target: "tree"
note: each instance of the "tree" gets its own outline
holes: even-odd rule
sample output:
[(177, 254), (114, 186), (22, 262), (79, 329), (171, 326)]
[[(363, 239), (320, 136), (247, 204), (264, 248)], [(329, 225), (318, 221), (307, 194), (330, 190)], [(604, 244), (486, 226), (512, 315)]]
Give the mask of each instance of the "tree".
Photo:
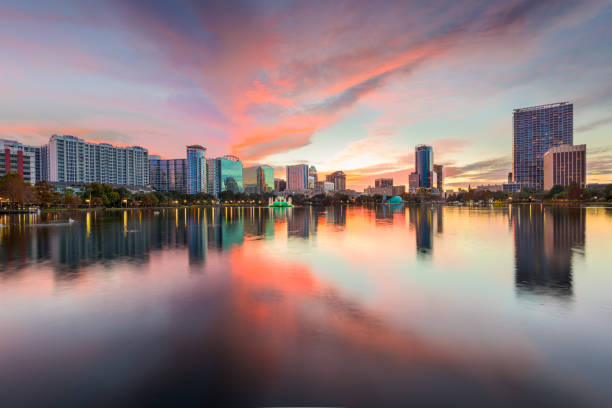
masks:
[(149, 194), (145, 194), (142, 198), (142, 204), (143, 206), (150, 207), (158, 203), (158, 200), (156, 196), (152, 193), (147, 193)]
[(235, 195), (233, 191), (229, 190), (226, 190), (219, 193), (219, 198), (222, 202), (233, 201), (234, 201), (235, 197)]
[(81, 204), (82, 204), (82, 202), (81, 198), (76, 195), (75, 195), (73, 190), (69, 188), (65, 188), (67, 189), (64, 189), (63, 198), (62, 200), (65, 205), (69, 207), (75, 207)]
[(101, 198), (99, 197), (94, 197), (91, 201), (91, 206), (96, 207), (98, 207), (103, 206), (103, 202)]
[(53, 204), (60, 202), (61, 198), (55, 187), (44, 180), (36, 182), (35, 186), (36, 194), (38, 202), (41, 206), (45, 206), (49, 207)]
[(35, 192), (31, 185), (25, 182), (21, 176), (16, 173), (10, 172), (0, 178), (0, 196), (8, 198), (10, 202), (15, 202), (21, 204), (34, 202), (35, 196)]

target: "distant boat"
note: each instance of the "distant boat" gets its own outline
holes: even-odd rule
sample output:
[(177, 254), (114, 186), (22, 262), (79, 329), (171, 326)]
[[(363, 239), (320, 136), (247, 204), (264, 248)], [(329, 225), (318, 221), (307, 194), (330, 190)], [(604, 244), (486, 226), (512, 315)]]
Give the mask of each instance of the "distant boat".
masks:
[(154, 211), (153, 213), (154, 215), (158, 215), (161, 213), (158, 211)]

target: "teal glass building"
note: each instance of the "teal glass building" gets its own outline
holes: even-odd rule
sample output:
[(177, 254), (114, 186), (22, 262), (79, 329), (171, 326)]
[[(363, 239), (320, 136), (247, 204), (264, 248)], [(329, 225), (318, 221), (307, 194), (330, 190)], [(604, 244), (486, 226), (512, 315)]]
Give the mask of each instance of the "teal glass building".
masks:
[(227, 191), (231, 191), (235, 193), (240, 193), (244, 192), (244, 179), (242, 163), (238, 157), (230, 155), (227, 155), (222, 157), (207, 160), (208, 184), (208, 193), (217, 196), (220, 192)]

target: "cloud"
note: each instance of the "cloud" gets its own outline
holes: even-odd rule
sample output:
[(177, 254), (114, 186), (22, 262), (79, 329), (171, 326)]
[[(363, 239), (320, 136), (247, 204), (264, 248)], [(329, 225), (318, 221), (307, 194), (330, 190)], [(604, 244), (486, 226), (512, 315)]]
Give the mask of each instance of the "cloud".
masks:
[(578, 133), (587, 132), (601, 127), (609, 124), (612, 123), (612, 116), (608, 116), (588, 123), (580, 126), (575, 127), (575, 132)]
[(507, 179), (507, 173), (512, 169), (512, 162), (510, 158), (505, 156), (469, 163), (463, 166), (445, 166), (444, 173), (446, 178), (450, 183), (452, 180), (483, 181), (498, 181)]
[(609, 176), (612, 174), (612, 146), (603, 146), (592, 148), (587, 147), (587, 158), (586, 162), (587, 168), (587, 175), (594, 176), (598, 176), (607, 175), (609, 180), (612, 181)]
[[(265, 160), (267, 156), (307, 146), (320, 131), (346, 118), (351, 111), (370, 103), (369, 108), (395, 113), (368, 134), (380, 136), (399, 134), (396, 122), (414, 123), (416, 113), (406, 111), (406, 103), (417, 105), (431, 92), (418, 82), (426, 70), (460, 62), (486, 65), (489, 56), (508, 49), (520, 51), (552, 27), (566, 27), (592, 13), (594, 8), (559, 0), (544, 2), (521, 0), (483, 2), (469, 1), (390, 2), (374, 6), (369, 2), (294, 1), (280, 4), (243, 1), (122, 1), (113, 0), (30, 7), (27, 2), (11, 8), (0, 5), (0, 21), (5, 28), (2, 45), (17, 69), (20, 65), (42, 72), (45, 93), (67, 103), (65, 111), (74, 113), (75, 120), (49, 124), (63, 128), (84, 128), (103, 136), (111, 126), (118, 126), (113, 137), (119, 142), (148, 143), (152, 151), (175, 150), (178, 139), (215, 146), (218, 153), (231, 151), (247, 162)], [(406, 160), (390, 156), (387, 163), (368, 163), (362, 167), (361, 180), (382, 172), (401, 172)], [(465, 139), (445, 138), (429, 142), (440, 156), (463, 151), (471, 144)], [(54, 89), (55, 78), (68, 77), (76, 92), (68, 93)], [(406, 93), (400, 102), (376, 96), (389, 90)], [(533, 66), (526, 66), (515, 79), (521, 84), (534, 73)], [(518, 64), (533, 56), (526, 52), (503, 56)], [(602, 89), (601, 94), (580, 102), (586, 107), (610, 96)], [(449, 78), (440, 77), (440, 89), (448, 87)], [(120, 91), (108, 97), (107, 84)], [(540, 64), (535, 71), (548, 73)], [(14, 94), (24, 94), (18, 86)]]

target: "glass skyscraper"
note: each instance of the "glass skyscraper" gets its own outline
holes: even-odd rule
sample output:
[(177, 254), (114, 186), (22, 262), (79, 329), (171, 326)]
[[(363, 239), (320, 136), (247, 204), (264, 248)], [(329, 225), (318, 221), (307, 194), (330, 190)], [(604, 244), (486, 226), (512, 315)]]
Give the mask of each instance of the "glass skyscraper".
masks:
[(187, 146), (187, 150), (186, 167), (187, 165), (186, 190), (187, 194), (193, 194), (205, 192), (207, 191), (206, 161), (205, 156), (206, 149), (199, 145)]
[(423, 145), (417, 145), (415, 149), (415, 170), (419, 178), (419, 188), (429, 188), (436, 187), (432, 185), (433, 181), (433, 150), (431, 146)]
[(159, 191), (173, 191), (186, 192), (186, 178), (187, 170), (186, 159), (162, 159), (156, 155), (149, 155), (149, 171), (150, 183), (153, 188)]
[(220, 192), (227, 191), (231, 191), (235, 193), (240, 193), (244, 192), (243, 170), (242, 163), (236, 156), (227, 155), (222, 157), (207, 160), (208, 182), (208, 193), (217, 196)]
[(274, 171), (272, 167), (265, 165), (260, 165), (244, 168), (243, 174), (244, 176), (244, 193), (257, 193), (259, 194), (273, 191), (274, 187)]
[(544, 182), (543, 156), (550, 148), (565, 144), (573, 146), (573, 104), (568, 102), (561, 102), (552, 104), (516, 109), (513, 113), (513, 167), (514, 181), (525, 187), (542, 189)]

